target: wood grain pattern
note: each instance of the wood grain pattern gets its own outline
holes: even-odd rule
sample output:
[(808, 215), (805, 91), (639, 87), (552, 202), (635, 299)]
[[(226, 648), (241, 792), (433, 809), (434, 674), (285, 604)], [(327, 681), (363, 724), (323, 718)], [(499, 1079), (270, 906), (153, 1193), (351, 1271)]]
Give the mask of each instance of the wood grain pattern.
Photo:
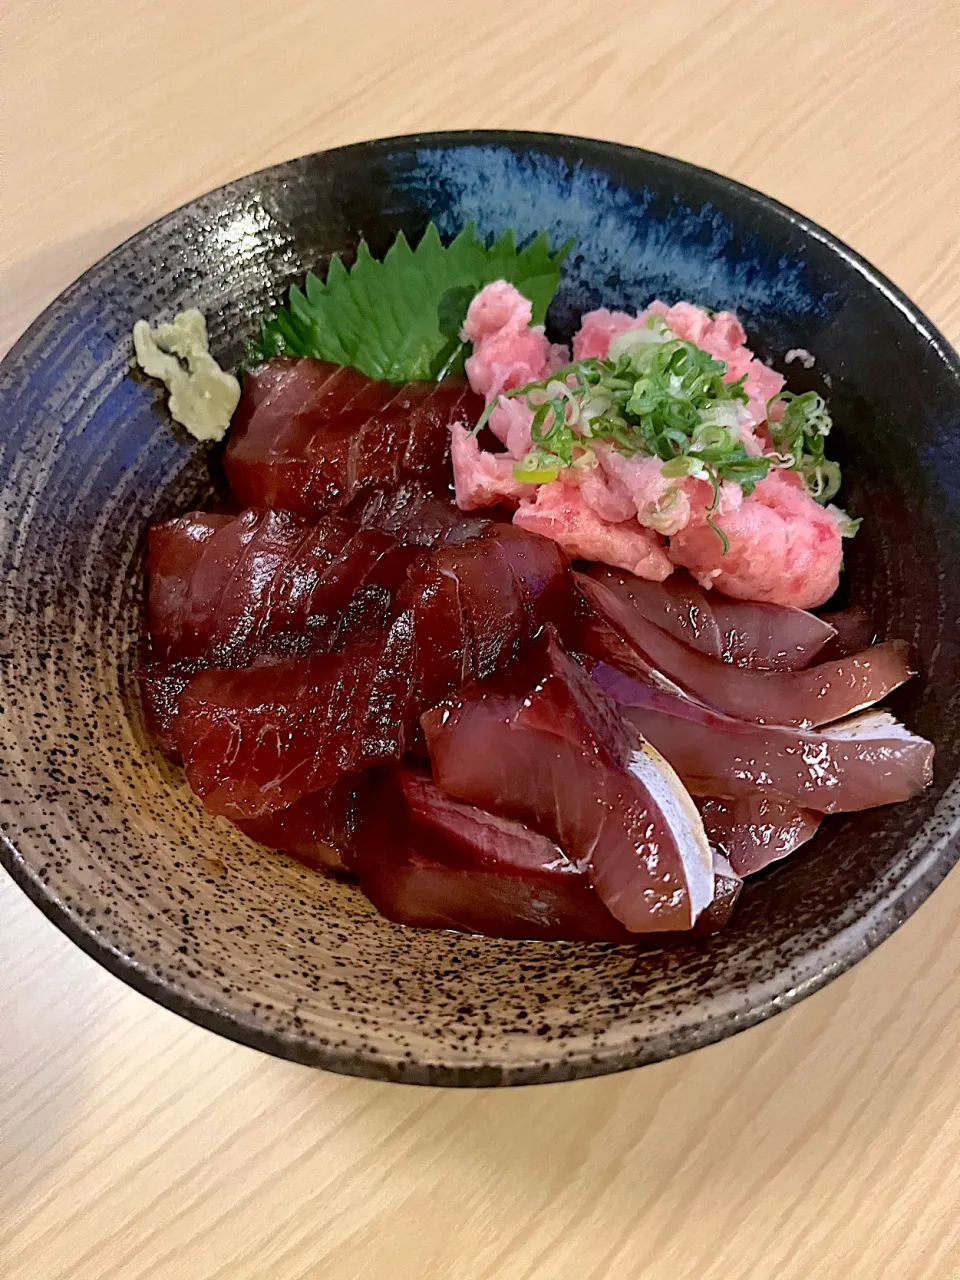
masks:
[[(10, 1280), (415, 1280), (834, 1280), (950, 1280), (960, 1275), (960, 873), (955, 872), (914, 919), (855, 971), (774, 1022), (681, 1060), (602, 1080), (488, 1094), (418, 1090), (316, 1074), (217, 1039), (136, 996), (68, 944), (5, 879), (0, 889), (0, 1273)], [(771, 193), (835, 230), (895, 279), (953, 340), (960, 338), (958, 9), (948, 0), (905, 6), (886, 0), (660, 0), (638, 5), (464, 3), (460, 0), (290, 0), (274, 7), (241, 0), (70, 0), (9, 0), (5, 6), (0, 348), (85, 266), (155, 215), (226, 179), (282, 158), (359, 138), (422, 129), (476, 125), (565, 130), (641, 144), (705, 164)]]

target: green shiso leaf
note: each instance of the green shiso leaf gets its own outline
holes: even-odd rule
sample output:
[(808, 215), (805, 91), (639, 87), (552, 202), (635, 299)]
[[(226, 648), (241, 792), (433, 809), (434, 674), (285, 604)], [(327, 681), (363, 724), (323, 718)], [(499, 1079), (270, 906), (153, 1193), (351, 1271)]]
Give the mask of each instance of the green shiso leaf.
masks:
[(434, 379), (462, 370), (467, 348), (459, 336), (471, 298), (486, 284), (502, 278), (515, 285), (532, 303), (534, 323), (542, 323), (558, 286), (561, 267), (572, 241), (551, 254), (546, 232), (518, 250), (512, 229), (487, 246), (471, 223), (446, 247), (432, 222), (414, 250), (401, 231), (381, 262), (373, 258), (365, 241), (360, 243), (354, 265), (348, 270), (337, 255), (332, 258), (325, 280), (309, 272), (303, 288), (291, 286), (287, 306), (262, 321), (260, 338), (249, 345), (244, 363), (248, 369), (277, 355), (310, 356), (354, 367), (372, 378), (398, 383), (421, 379)]

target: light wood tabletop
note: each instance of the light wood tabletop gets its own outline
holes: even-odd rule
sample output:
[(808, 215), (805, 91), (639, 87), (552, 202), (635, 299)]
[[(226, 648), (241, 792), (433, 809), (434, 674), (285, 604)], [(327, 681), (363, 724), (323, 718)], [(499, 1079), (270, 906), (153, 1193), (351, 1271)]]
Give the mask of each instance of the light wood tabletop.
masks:
[[(854, 972), (774, 1021), (683, 1059), (596, 1081), (483, 1093), (416, 1089), (316, 1073), (220, 1040), (136, 995), (68, 943), (4, 876), (0, 881), (0, 1274), (8, 1280), (607, 1280), (790, 1280), (960, 1277), (960, 872), (954, 872), (917, 915)], [(960, 339), (960, 180), (958, 8), (947, 0), (658, 0), (610, 7), (574, 0), (519, 5), (500, 0), (287, 0), (281, 5), (232, 0), (6, 0), (3, 42), (3, 177), (0, 344), (4, 348), (70, 280), (133, 230), (203, 190), (282, 158), (358, 139), (426, 129), (480, 126), (558, 130), (640, 144), (709, 166), (770, 193), (837, 232), (903, 287), (955, 343)]]

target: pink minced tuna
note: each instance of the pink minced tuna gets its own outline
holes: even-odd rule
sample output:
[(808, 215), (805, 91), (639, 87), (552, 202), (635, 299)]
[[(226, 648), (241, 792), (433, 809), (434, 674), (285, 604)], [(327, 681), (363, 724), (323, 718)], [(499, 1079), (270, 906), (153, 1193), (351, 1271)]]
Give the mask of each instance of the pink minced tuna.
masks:
[[(482, 449), (466, 425), (453, 427), (452, 454), (457, 503), (470, 511), (502, 503), (516, 508), (515, 523), (557, 541), (572, 556), (608, 564), (660, 582), (678, 565), (688, 568), (700, 582), (735, 597), (810, 608), (824, 602), (836, 588), (842, 557), (840, 531), (834, 516), (815, 504), (797, 475), (775, 472), (746, 499), (736, 483), (723, 483), (717, 508), (708, 513), (714, 491), (704, 480), (665, 480), (658, 460), (644, 456), (626, 457), (601, 441), (593, 446), (594, 458), (540, 485), (515, 479), (513, 464), (530, 452), (533, 412), (522, 397), (507, 398), (503, 392), (546, 377), (570, 358), (566, 347), (549, 343), (541, 326), (531, 326), (532, 305), (511, 284), (500, 280), (479, 291), (469, 308), (462, 335), (474, 345), (465, 367), (473, 390), (494, 404), (488, 424), (505, 449), (498, 454)], [(677, 337), (693, 342), (727, 365), (727, 381), (745, 376), (748, 402), (741, 416), (740, 433), (746, 451), (757, 454), (770, 447), (766, 427), (766, 403), (785, 386), (782, 376), (761, 362), (746, 345), (746, 333), (733, 312), (711, 313), (686, 301), (670, 306), (658, 300), (636, 315), (600, 309), (585, 315), (573, 342), (573, 358), (606, 357), (613, 337), (646, 324), (649, 315), (659, 315)], [(730, 544), (728, 552), (707, 517), (722, 528)]]
[(738, 508), (720, 520), (730, 545), (725, 554), (716, 534), (708, 525), (689, 526), (672, 539), (669, 554), (674, 563), (686, 567), (702, 586), (715, 586), (731, 597), (811, 609), (825, 602), (837, 590), (842, 559), (841, 533), (835, 516), (813, 501), (796, 472), (773, 471)]
[(451, 429), (451, 453), (455, 484), (456, 503), (464, 511), (478, 510), (502, 503), (513, 505), (531, 497), (531, 490), (537, 487), (514, 479), (513, 472), (514, 460), (506, 453), (494, 453), (481, 449), (475, 436), (466, 427), (455, 423)]
[(507, 399), (501, 393), (538, 380), (570, 360), (567, 346), (550, 343), (545, 336), (543, 326), (532, 326), (532, 305), (516, 288), (504, 281), (497, 281), (483, 288), (471, 302), (461, 335), (473, 344), (473, 352), (466, 362), (466, 369), (472, 388), (489, 403), (496, 398), (497, 402), (489, 420), (490, 429), (504, 445), (509, 456), (517, 461), (531, 449), (530, 425), (534, 415), (522, 399)]
[(659, 582), (669, 576), (673, 567), (666, 553), (664, 540), (650, 530), (642, 528), (635, 520), (615, 523), (603, 520), (585, 501), (582, 487), (556, 480), (539, 486), (534, 501), (523, 502), (514, 515), (514, 523), (530, 532), (538, 533), (557, 542), (572, 559), (590, 560), (625, 569), (639, 577)]
[(541, 378), (551, 369), (568, 362), (569, 354), (567, 347), (548, 343), (542, 326), (532, 326), (532, 305), (515, 287), (504, 281), (497, 281), (487, 286), (476, 295), (468, 310), (461, 336), (473, 343), (473, 352), (466, 362), (466, 369), (472, 388), (489, 401), (502, 392)]

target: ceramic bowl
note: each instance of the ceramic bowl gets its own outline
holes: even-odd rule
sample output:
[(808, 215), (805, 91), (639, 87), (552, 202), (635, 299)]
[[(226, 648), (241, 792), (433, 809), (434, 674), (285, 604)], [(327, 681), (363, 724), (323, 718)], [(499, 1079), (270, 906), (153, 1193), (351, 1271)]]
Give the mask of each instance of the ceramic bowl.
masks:
[[(494, 1085), (561, 1080), (629, 1068), (696, 1048), (762, 1020), (812, 992), (864, 956), (920, 905), (958, 858), (960, 721), (960, 363), (933, 325), (891, 284), (832, 236), (770, 199), (717, 175), (659, 155), (612, 144), (543, 134), (454, 133), (383, 140), (305, 157), (238, 180), (169, 214), (119, 247), (72, 285), (32, 326), (3, 362), (0, 395), (2, 545), (0, 549), (0, 810), (3, 864), (34, 902), (82, 948), (139, 991), (216, 1032), (300, 1063), (390, 1080), (447, 1085)], [(595, 944), (522, 943), (404, 929), (380, 917), (356, 888), (331, 881), (255, 844), (204, 812), (145, 736), (134, 680), (141, 617), (143, 537), (150, 522), (198, 504), (209, 494), (209, 455), (170, 424), (156, 386), (132, 374), (131, 325), (197, 305), (208, 317), (214, 353), (229, 366), (288, 284), (364, 238), (380, 254), (401, 228), (414, 240), (432, 218), (447, 237), (473, 218), (482, 231), (576, 237), (549, 323), (566, 337), (583, 309), (640, 306), (656, 296), (736, 309), (765, 359), (801, 347), (816, 354), (815, 368), (786, 367), (791, 387), (828, 392), (837, 424), (835, 450), (846, 471), (845, 504), (865, 522), (849, 551), (845, 591), (870, 611), (881, 633), (915, 643), (923, 674), (892, 700), (895, 711), (937, 745), (936, 785), (913, 803), (827, 820), (813, 844), (747, 885), (732, 924), (716, 938), (655, 953)]]

